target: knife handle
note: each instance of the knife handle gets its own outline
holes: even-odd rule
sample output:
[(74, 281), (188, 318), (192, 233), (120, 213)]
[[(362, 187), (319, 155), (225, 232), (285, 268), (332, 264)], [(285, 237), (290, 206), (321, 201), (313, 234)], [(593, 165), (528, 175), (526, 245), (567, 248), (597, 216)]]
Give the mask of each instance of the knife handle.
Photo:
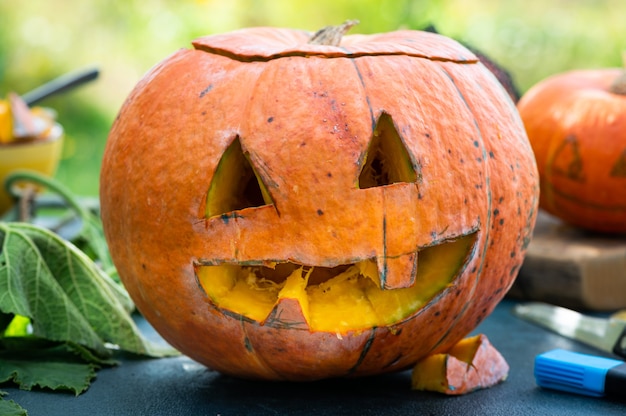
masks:
[(621, 357), (626, 358), (626, 325), (622, 330), (622, 331), (615, 344), (613, 348), (613, 353)]

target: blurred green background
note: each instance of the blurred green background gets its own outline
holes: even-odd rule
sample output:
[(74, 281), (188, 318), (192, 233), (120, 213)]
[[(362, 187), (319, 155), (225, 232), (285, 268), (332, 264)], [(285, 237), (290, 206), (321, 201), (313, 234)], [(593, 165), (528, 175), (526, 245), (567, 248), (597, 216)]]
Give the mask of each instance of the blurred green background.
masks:
[(400, 28), (421, 29), (432, 24), (442, 33), (479, 49), (510, 71), (521, 93), (550, 74), (576, 68), (616, 67), (622, 65), (621, 54), (626, 47), (626, 0), (614, 0), (340, 0), (202, 0), (188, 1), (166, 0), (30, 0), (26, 1), (0, 0), (0, 97), (4, 98), (8, 91), (24, 93), (49, 80), (69, 71), (95, 66), (101, 70), (98, 80), (77, 90), (49, 99), (41, 103), (56, 110), (67, 134), (62, 161), (56, 177), (75, 192), (84, 195), (97, 195), (100, 163), (109, 128), (121, 104), (134, 85), (149, 68), (179, 48), (186, 48), (194, 38), (249, 26), (274, 26), (298, 28), (314, 31), (321, 27), (355, 18), (362, 22), (349, 33), (370, 33), (390, 31)]

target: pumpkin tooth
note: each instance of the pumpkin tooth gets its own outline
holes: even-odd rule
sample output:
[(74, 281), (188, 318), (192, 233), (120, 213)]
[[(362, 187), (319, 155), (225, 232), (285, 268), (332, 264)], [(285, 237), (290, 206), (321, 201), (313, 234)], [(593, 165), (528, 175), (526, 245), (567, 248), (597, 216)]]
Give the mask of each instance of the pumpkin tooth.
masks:
[(278, 295), (278, 299), (274, 307), (262, 324), (274, 327), (309, 329), (309, 305), (308, 298), (305, 291), (310, 276), (313, 270), (312, 267), (306, 270), (302, 266), (291, 273), (287, 278), (284, 285)]
[(418, 266), (418, 253), (414, 252), (396, 257), (380, 257), (377, 259), (378, 271), (380, 278), (381, 285), (385, 290), (396, 289), (411, 287), (415, 282)]

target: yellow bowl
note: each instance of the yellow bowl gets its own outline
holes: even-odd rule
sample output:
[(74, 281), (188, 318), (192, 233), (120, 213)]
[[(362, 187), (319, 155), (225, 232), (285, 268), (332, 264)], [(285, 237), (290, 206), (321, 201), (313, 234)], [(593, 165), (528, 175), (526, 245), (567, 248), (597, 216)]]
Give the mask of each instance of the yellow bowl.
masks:
[(55, 124), (49, 131), (46, 138), (21, 143), (17, 142), (8, 144), (0, 145), (0, 216), (7, 212), (14, 204), (14, 200), (6, 190), (4, 186), (5, 178), (12, 172), (16, 170), (32, 170), (51, 177), (55, 172), (60, 159), (64, 134), (63, 129), (59, 124)]

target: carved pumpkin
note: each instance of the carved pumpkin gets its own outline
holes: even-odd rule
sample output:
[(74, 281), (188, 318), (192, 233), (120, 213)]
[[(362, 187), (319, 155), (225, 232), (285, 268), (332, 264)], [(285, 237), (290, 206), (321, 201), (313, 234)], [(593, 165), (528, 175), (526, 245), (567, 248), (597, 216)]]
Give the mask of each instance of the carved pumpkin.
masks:
[(594, 231), (621, 233), (626, 232), (626, 94), (625, 81), (617, 82), (623, 71), (616, 69), (576, 70), (554, 75), (540, 82), (528, 90), (519, 102), (518, 107), (536, 156), (541, 183), (540, 206), (548, 212), (574, 225)]
[(180, 50), (157, 65), (141, 80), (122, 107), (109, 135), (100, 179), (102, 217), (111, 253), (122, 279), (143, 315), (168, 342), (190, 357), (218, 371), (239, 377), (300, 380), (363, 375), (407, 369), (423, 357), (450, 349), (489, 314), (514, 281), (534, 225), (538, 195), (538, 179), (533, 155), (515, 107), (495, 78), (468, 50), (442, 35), (416, 31), (346, 36), (339, 46), (309, 44), (309, 33), (290, 29), (253, 28), (195, 39), (192, 49)]

